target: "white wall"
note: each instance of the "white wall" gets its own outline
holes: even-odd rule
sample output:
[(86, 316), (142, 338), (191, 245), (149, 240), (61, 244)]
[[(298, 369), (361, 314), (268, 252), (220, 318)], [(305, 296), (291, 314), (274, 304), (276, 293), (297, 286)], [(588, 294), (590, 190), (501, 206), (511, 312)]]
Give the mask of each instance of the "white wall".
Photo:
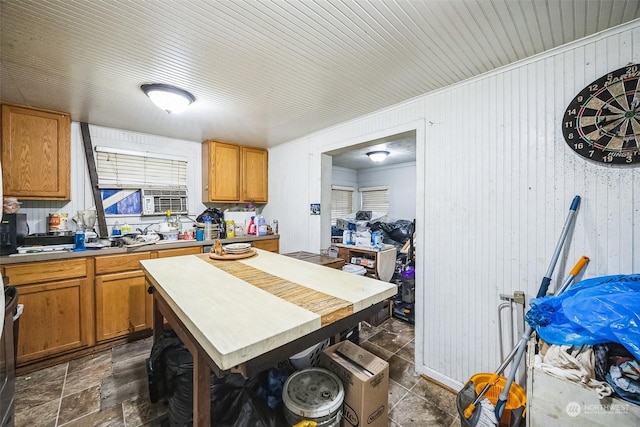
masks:
[[(173, 155), (187, 160), (188, 206), (190, 216), (198, 216), (206, 207), (201, 202), (201, 191), (202, 185), (200, 156), (202, 143), (175, 139), (90, 125), (89, 126), (90, 135), (93, 147), (100, 146), (105, 146), (143, 152), (152, 152)], [(47, 231), (47, 220), (49, 212), (61, 212), (69, 214), (69, 229), (75, 229), (75, 225), (70, 219), (77, 211), (93, 207), (94, 203), (85, 155), (83, 141), (79, 123), (73, 122), (71, 126), (71, 201), (67, 202), (45, 201), (22, 201), (20, 213), (26, 213), (31, 233), (43, 233)], [(162, 220), (162, 217), (118, 216), (111, 216), (106, 218), (109, 229), (117, 219), (122, 224), (126, 221), (134, 228)]]
[(389, 186), (389, 211), (388, 215), (391, 220), (405, 219), (406, 220), (413, 220), (416, 216), (416, 166), (415, 162), (364, 169), (359, 170), (357, 175), (358, 183), (358, 188), (364, 187), (385, 186)]
[[(269, 217), (278, 217), (282, 224), (281, 251), (314, 250), (321, 240), (324, 225), (307, 215), (308, 203), (321, 197), (321, 153), (414, 129), (417, 143), (416, 173), (417, 261), (416, 370), (453, 387), (459, 387), (475, 372), (492, 372), (499, 364), (496, 325), (499, 294), (523, 290), (529, 298), (534, 296), (546, 271), (574, 195), (583, 197), (573, 230), (555, 269), (551, 286), (561, 283), (574, 263), (584, 254), (591, 258), (584, 277), (640, 272), (640, 199), (637, 195), (640, 182), (640, 167), (616, 167), (593, 163), (573, 153), (564, 142), (560, 127), (565, 107), (580, 90), (597, 78), (630, 63), (640, 63), (640, 20), (376, 113), (307, 136), (270, 149), (270, 203), (266, 210)], [(297, 235), (292, 230), (305, 230)]]
[(389, 186), (390, 208), (388, 215), (390, 219), (395, 220), (402, 219), (411, 220), (415, 218), (416, 212), (416, 167), (415, 162), (386, 166), (379, 166), (371, 168), (357, 170), (343, 167), (333, 166), (332, 171), (332, 185), (349, 186), (355, 189), (353, 200), (354, 211), (360, 210), (361, 202), (358, 189), (363, 187), (384, 186)]

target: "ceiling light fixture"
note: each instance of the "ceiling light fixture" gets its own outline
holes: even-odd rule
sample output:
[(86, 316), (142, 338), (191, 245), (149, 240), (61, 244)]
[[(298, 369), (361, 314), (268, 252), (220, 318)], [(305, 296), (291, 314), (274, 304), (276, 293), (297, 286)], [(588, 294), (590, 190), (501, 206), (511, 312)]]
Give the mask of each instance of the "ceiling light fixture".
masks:
[(143, 84), (140, 88), (151, 100), (156, 106), (170, 114), (177, 113), (182, 111), (195, 101), (195, 97), (187, 91), (174, 86), (163, 84)]
[(376, 162), (382, 162), (390, 153), (387, 151), (372, 151), (365, 154), (373, 161)]

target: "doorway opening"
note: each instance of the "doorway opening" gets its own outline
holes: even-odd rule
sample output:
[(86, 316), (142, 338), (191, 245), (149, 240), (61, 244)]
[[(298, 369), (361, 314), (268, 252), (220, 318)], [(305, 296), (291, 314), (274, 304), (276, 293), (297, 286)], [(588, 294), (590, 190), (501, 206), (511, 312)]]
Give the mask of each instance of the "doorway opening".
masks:
[[(397, 317), (415, 324), (415, 268), (413, 260), (414, 248), (414, 226), (417, 215), (416, 130), (413, 129), (325, 152), (327, 164), (323, 163), (322, 174), (322, 204), (332, 208), (323, 210), (322, 223), (328, 225), (322, 236), (323, 245), (344, 244), (344, 227), (354, 220), (357, 231), (362, 227), (369, 228), (370, 232), (377, 231), (383, 235), (383, 244), (396, 246), (394, 273), (388, 281), (398, 284), (399, 292), (395, 306), (401, 307)], [(373, 161), (367, 153), (384, 151), (389, 154), (380, 162)], [(358, 217), (371, 219), (357, 222)], [(407, 275), (405, 282), (401, 274), (406, 271)]]

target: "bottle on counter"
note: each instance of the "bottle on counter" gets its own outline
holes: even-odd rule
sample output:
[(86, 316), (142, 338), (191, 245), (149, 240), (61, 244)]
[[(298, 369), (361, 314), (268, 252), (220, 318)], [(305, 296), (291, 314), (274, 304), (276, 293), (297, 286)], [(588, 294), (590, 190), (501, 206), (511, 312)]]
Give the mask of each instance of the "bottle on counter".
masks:
[(250, 222), (249, 223), (247, 227), (247, 235), (256, 235), (256, 225), (254, 221), (255, 216), (251, 216)]
[(212, 240), (213, 238), (213, 226), (212, 221), (210, 217), (206, 217), (204, 220), (204, 240)]
[(74, 251), (79, 252), (86, 250), (85, 241), (85, 235), (84, 226), (83, 222), (79, 220), (76, 229), (74, 237)]
[(266, 236), (267, 234), (267, 227), (265, 218), (261, 215), (260, 215), (258, 219), (257, 234), (257, 235), (262, 236)]
[(178, 224), (178, 220), (176, 216), (171, 214), (171, 210), (167, 210), (166, 212), (166, 216), (165, 221), (168, 225), (168, 229), (171, 231), (177, 230), (179, 229)]
[(228, 220), (225, 222), (226, 226), (226, 238), (234, 238), (235, 236), (235, 222), (232, 220)]
[(121, 229), (121, 227), (118, 221), (116, 221), (113, 226), (112, 229), (112, 236), (119, 236), (122, 234)]

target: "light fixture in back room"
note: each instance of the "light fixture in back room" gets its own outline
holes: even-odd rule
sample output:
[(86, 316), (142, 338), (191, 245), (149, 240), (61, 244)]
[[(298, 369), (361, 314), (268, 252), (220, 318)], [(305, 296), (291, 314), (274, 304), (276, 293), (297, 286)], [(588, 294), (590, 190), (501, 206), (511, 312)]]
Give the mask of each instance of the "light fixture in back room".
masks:
[(143, 84), (140, 88), (151, 100), (156, 106), (170, 114), (179, 113), (185, 110), (189, 105), (195, 101), (195, 97), (190, 92), (174, 86), (156, 83), (157, 84)]
[(390, 153), (387, 151), (372, 151), (365, 154), (373, 161), (376, 162), (382, 162)]

